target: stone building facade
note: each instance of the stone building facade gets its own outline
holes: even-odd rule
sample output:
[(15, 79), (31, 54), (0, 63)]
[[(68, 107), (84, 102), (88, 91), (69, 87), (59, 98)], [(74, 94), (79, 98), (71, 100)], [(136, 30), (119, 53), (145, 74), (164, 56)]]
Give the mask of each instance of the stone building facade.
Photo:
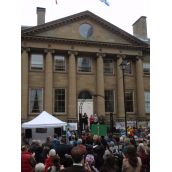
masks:
[[(21, 114), (22, 122), (30, 120), (44, 110), (58, 118), (65, 121), (72, 122), (78, 121), (78, 113), (82, 112), (84, 106), (88, 104), (91, 106), (88, 110), (92, 109), (92, 113), (97, 113), (99, 116), (102, 115), (106, 118), (106, 123), (109, 123), (111, 118), (115, 122), (124, 121), (125, 111), (126, 109), (127, 121), (149, 121), (150, 116), (150, 112), (149, 108), (150, 104), (149, 98), (150, 92), (150, 52), (149, 43), (147, 43), (147, 32), (141, 31), (141, 35), (145, 40), (138, 38), (140, 30), (146, 28), (139, 25), (140, 20), (146, 21), (146, 17), (141, 17), (133, 26), (136, 36), (130, 34), (90, 12), (86, 11), (63, 18), (51, 22), (45, 23), (45, 8), (37, 8), (38, 25), (33, 27), (26, 27), (22, 29), (21, 38), (21, 83), (22, 87), (21, 94)], [(124, 74), (124, 84), (123, 81), (123, 72), (120, 67), (123, 60), (127, 61), (127, 65)], [(113, 118), (109, 117), (111, 112)], [(125, 96), (124, 93), (124, 86), (125, 88)]]

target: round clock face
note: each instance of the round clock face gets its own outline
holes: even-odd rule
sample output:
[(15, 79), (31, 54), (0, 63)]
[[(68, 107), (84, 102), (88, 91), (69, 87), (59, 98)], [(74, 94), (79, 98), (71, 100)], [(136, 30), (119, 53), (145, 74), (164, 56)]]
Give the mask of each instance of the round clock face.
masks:
[(93, 28), (90, 24), (84, 23), (85, 24), (81, 24), (79, 28), (80, 35), (85, 38), (89, 38), (92, 34), (93, 32)]

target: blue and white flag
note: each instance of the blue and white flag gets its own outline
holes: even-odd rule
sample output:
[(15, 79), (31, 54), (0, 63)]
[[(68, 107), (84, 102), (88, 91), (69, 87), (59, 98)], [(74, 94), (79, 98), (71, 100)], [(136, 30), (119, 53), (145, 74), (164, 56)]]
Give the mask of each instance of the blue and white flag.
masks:
[(99, 0), (104, 3), (108, 6), (110, 6), (109, 2), (106, 1), (108, 0)]

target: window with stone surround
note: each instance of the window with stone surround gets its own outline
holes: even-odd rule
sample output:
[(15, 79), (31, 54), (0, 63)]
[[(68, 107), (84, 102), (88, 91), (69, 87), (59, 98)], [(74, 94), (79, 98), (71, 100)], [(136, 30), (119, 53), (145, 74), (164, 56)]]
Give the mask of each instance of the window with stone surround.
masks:
[(145, 101), (145, 111), (146, 113), (150, 113), (150, 92), (149, 91), (145, 91), (144, 93)]
[(42, 112), (43, 108), (43, 88), (30, 88), (29, 91), (29, 113), (38, 113)]
[(107, 74), (114, 74), (114, 63), (113, 59), (104, 59), (104, 73)]
[(62, 55), (55, 55), (54, 58), (54, 71), (66, 71), (66, 57)]
[(80, 72), (91, 72), (91, 58), (89, 57), (78, 57), (77, 60), (77, 71)]
[(143, 63), (143, 71), (144, 75), (150, 75), (150, 63)]
[(125, 92), (125, 106), (126, 112), (134, 112), (134, 91), (132, 90), (128, 90), (126, 91)]
[(30, 65), (30, 69), (33, 70), (43, 70), (44, 64), (43, 58), (43, 54), (32, 53), (31, 56)]
[(65, 89), (61, 88), (57, 88), (59, 89), (54, 89), (54, 112), (57, 113), (64, 113), (65, 111), (65, 95), (66, 97), (65, 93)]
[(127, 64), (125, 70), (124, 69), (124, 74), (132, 74), (132, 61), (131, 60), (127, 60)]
[(105, 90), (105, 112), (114, 112), (114, 90)]

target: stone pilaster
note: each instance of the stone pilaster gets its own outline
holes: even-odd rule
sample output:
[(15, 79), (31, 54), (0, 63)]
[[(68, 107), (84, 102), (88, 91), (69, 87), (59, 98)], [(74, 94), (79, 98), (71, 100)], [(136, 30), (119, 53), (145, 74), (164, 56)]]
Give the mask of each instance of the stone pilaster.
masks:
[(124, 99), (124, 90), (123, 85), (124, 87), (123, 80), (123, 72), (120, 67), (120, 65), (122, 62), (123, 58), (125, 58), (125, 56), (123, 55), (117, 55), (117, 83), (116, 81), (117, 85), (117, 116), (120, 117), (124, 117), (125, 115)]
[(105, 115), (105, 107), (104, 92), (104, 72), (103, 57), (105, 57), (105, 54), (101, 53), (97, 53), (97, 100), (96, 98), (97, 102), (96, 100), (97, 104), (97, 114), (100, 115)]
[(29, 95), (28, 86), (28, 80), (29, 64), (29, 60), (28, 51), (31, 49), (27, 48), (22, 48), (21, 65), (21, 116), (22, 120), (27, 120), (28, 108), (28, 99), (29, 101), (28, 93)]
[(77, 117), (77, 112), (76, 110), (77, 106), (76, 102), (77, 104), (76, 91), (76, 57), (75, 57), (78, 53), (74, 51), (70, 51), (68, 52), (69, 56), (69, 69), (68, 73), (69, 77), (67, 78), (69, 78), (68, 82), (69, 80), (68, 87), (68, 119), (72, 119)]
[(52, 114), (53, 110), (53, 55), (52, 57), (53, 50), (49, 49), (46, 49), (45, 51), (46, 55), (45, 60), (45, 89), (44, 93), (45, 97), (44, 107), (45, 111), (46, 111), (51, 114)]
[(137, 57), (136, 64), (136, 89), (137, 93), (136, 91), (137, 97), (137, 110), (138, 116), (142, 116), (142, 118), (145, 114), (145, 109), (144, 105), (145, 107), (144, 91), (143, 73), (143, 66), (142, 59), (141, 57)]

